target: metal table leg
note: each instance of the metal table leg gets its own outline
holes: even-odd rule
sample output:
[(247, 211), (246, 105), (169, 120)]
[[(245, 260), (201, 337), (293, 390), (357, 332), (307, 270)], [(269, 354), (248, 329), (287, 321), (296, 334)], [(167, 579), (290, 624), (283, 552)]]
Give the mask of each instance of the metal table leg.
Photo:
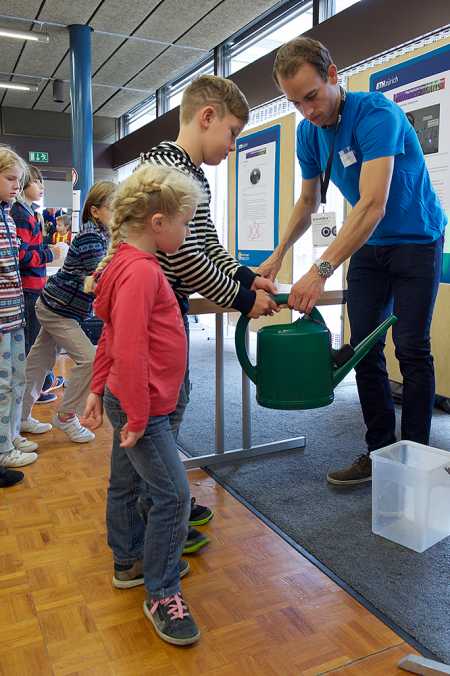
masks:
[(431, 676), (446, 675), (450, 674), (450, 666), (433, 660), (427, 659), (421, 656), (411, 654), (403, 658), (398, 665), (400, 669), (413, 673), (425, 676)]
[[(305, 448), (306, 443), (306, 436), (301, 436), (276, 442), (272, 442), (255, 446), (251, 446), (251, 421), (250, 384), (247, 376), (243, 373), (242, 382), (242, 438), (243, 448), (228, 451), (224, 451), (224, 349), (223, 314), (216, 313), (216, 351), (215, 355), (216, 371), (216, 397), (215, 410), (216, 414), (215, 423), (216, 452), (210, 454), (184, 459), (182, 464), (188, 469), (217, 465), (232, 462), (240, 462), (258, 456), (289, 450)], [(248, 331), (246, 338), (248, 349)]]

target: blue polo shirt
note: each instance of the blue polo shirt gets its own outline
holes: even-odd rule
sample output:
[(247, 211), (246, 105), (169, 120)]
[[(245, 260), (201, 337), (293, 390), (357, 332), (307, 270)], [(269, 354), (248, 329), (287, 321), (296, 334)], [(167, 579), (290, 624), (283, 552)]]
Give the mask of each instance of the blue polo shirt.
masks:
[[(340, 124), (336, 127), (325, 129), (316, 126), (307, 120), (302, 120), (297, 129), (297, 155), (303, 178), (312, 179), (325, 171), (334, 136), (336, 137), (330, 178), (353, 207), (360, 199), (359, 182), (362, 163), (381, 157), (394, 156), (394, 169), (385, 214), (366, 244), (382, 246), (409, 243), (430, 243), (440, 237), (444, 231), (447, 219), (431, 183), (417, 134), (401, 108), (380, 93), (354, 93), (348, 92)], [(356, 162), (344, 168), (339, 151), (347, 152), (352, 149)]]

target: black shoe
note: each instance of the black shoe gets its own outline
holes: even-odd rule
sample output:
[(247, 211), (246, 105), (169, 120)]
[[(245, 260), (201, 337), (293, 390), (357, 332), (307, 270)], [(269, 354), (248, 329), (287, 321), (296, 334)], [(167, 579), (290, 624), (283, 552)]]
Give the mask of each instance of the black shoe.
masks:
[(189, 528), (188, 534), (183, 551), (183, 554), (190, 554), (194, 553), (198, 551), (210, 542), (208, 537), (201, 532), (193, 528)]
[[(114, 573), (112, 581), (115, 588), (122, 589), (128, 589), (145, 584), (144, 583), (143, 560), (136, 561), (130, 568), (123, 569), (115, 563), (114, 569)], [(188, 561), (184, 559), (181, 559), (179, 565), (179, 575), (180, 579), (187, 575), (190, 570), (190, 565)]]
[(214, 514), (212, 510), (205, 506), (200, 505), (196, 503), (196, 498), (192, 496), (191, 501), (191, 511), (189, 521), (189, 526), (199, 526), (204, 525), (212, 519)]
[(348, 485), (355, 485), (363, 483), (370, 482), (372, 477), (372, 462), (369, 455), (363, 454), (356, 459), (351, 466), (344, 469), (331, 472), (328, 473), (327, 480), (330, 484), (343, 486)]
[(152, 623), (158, 635), (167, 642), (176, 645), (188, 645), (197, 641), (200, 637), (200, 632), (189, 612), (189, 609), (180, 592), (179, 593), (163, 599), (151, 599), (144, 602), (144, 614)]
[(13, 486), (20, 482), (24, 479), (24, 473), (20, 471), (17, 471), (9, 469), (0, 468), (0, 488), (4, 488)]

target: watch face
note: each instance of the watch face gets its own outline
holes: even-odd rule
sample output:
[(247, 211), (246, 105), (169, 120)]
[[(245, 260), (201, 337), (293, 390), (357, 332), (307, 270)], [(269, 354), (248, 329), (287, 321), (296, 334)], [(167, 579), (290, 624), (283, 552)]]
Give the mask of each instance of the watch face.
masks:
[(319, 273), (322, 277), (327, 278), (331, 276), (333, 274), (334, 270), (332, 265), (327, 261), (321, 261), (319, 265), (318, 266)]

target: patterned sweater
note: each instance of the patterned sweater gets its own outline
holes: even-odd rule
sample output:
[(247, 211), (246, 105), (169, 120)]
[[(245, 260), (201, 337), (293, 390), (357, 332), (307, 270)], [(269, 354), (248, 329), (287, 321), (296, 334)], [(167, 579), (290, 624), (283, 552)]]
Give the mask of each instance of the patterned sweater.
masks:
[(242, 265), (220, 244), (215, 227), (211, 219), (210, 210), (211, 193), (208, 181), (202, 169), (194, 165), (186, 151), (175, 143), (166, 141), (153, 148), (148, 152), (141, 155), (142, 162), (173, 167), (189, 175), (198, 181), (205, 195), (205, 200), (200, 203), (193, 219), (189, 224), (190, 234), (186, 238), (184, 243), (176, 253), (172, 254), (157, 252), (157, 257), (164, 272), (176, 294), (183, 301), (187, 310), (188, 296), (195, 292), (224, 307), (232, 307), (246, 314), (251, 310), (257, 296), (250, 288), (256, 275), (248, 268)]
[(24, 326), (24, 302), (18, 260), (19, 246), (16, 233), (16, 226), (10, 215), (10, 208), (8, 203), (0, 201), (0, 332), (7, 333)]
[(11, 215), (16, 225), (17, 236), (20, 241), (19, 256), (19, 267), (22, 280), (23, 290), (40, 293), (45, 285), (47, 279), (46, 264), (53, 260), (53, 254), (49, 247), (43, 243), (43, 237), (41, 225), (32, 207), (24, 202), (18, 200), (11, 206)]
[(63, 316), (80, 321), (84, 320), (92, 314), (94, 295), (83, 292), (85, 278), (94, 272), (98, 264), (106, 254), (109, 241), (109, 235), (107, 229), (103, 227), (98, 227), (92, 222), (83, 224), (83, 230), (75, 236), (69, 247), (63, 266), (57, 273), (49, 278), (41, 296), (42, 302), (52, 311)]

